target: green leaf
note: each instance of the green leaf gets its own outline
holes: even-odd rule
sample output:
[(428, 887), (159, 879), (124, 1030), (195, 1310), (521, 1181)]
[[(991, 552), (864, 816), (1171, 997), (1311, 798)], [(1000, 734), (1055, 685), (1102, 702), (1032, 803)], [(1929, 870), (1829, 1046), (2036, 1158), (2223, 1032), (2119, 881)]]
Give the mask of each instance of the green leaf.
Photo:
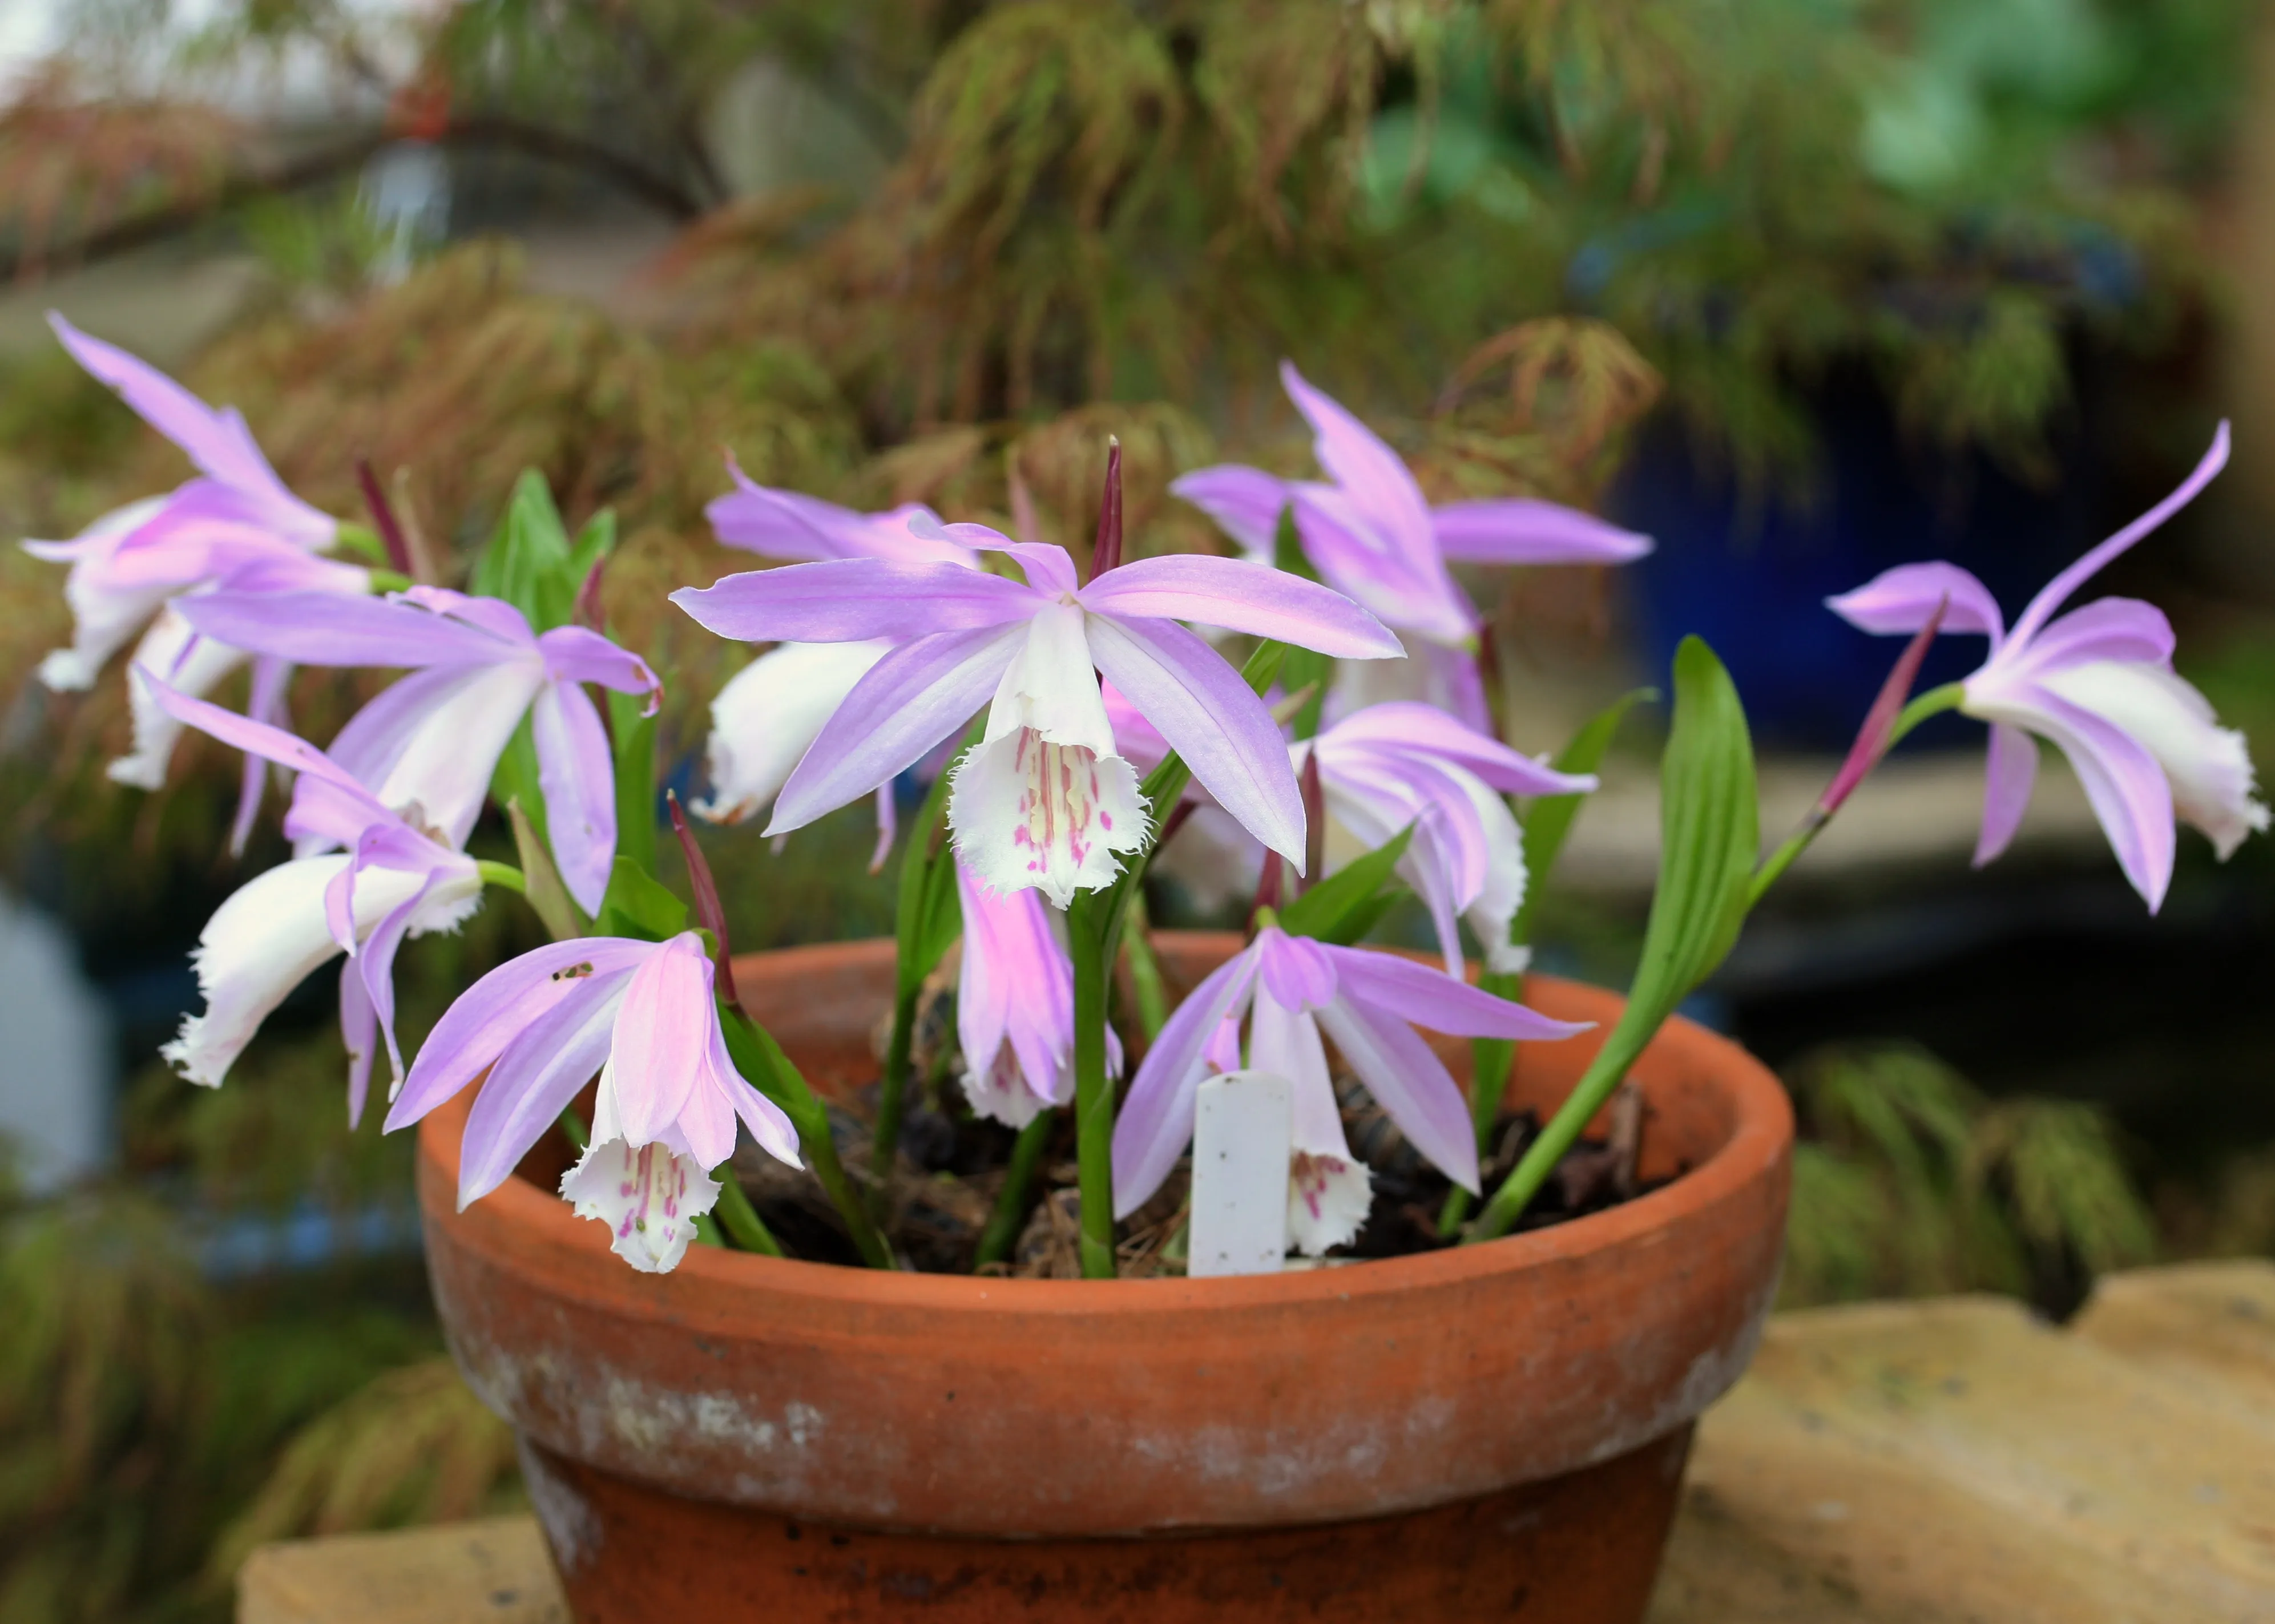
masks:
[(656, 865), (659, 825), (655, 765), (657, 718), (642, 714), (644, 698), (609, 691), (605, 693), (611, 737), (618, 853), (651, 872)]
[(518, 480), (501, 528), (477, 564), (472, 585), (477, 594), (499, 597), (518, 608), (540, 632), (568, 623), (572, 615), (576, 592), (583, 578), (573, 572), (572, 549), (561, 518), (542, 476), (533, 470), (525, 470)]
[(494, 773), (490, 793), (494, 802), (502, 806), (518, 800), (540, 844), (549, 842), (549, 827), (531, 718), (525, 714), (516, 727)]
[(514, 835), (519, 865), (524, 877), (525, 896), (556, 941), (587, 934), (589, 928), (567, 891), (548, 848), (518, 799), (510, 797), (505, 804), (507, 819)]
[(620, 854), (615, 860), (610, 880), (594, 925), (598, 933), (656, 941), (666, 940), (686, 928), (688, 912), (685, 903), (638, 865)]
[(1280, 924), (1287, 933), (1349, 946), (1377, 921), (1394, 898), (1379, 897), (1411, 841), (1415, 825), (1410, 823), (1386, 844), (1356, 859), (1281, 909)]
[(1686, 637), (1674, 659), (1674, 714), (1661, 767), (1662, 859), (1639, 965), (1622, 1015), (1574, 1090), (1487, 1205), (1470, 1238), (1485, 1239), (1505, 1233), (1675, 1007), (1726, 956), (1742, 926), (1759, 842), (1756, 778), (1750, 741), (1742, 704), (1725, 668), (1703, 640)]
[(570, 552), (566, 572), (572, 584), (572, 593), (581, 587), (595, 565), (614, 553), (617, 539), (616, 521), (612, 510), (603, 509), (594, 513), (580, 530)]
[[(1535, 903), (1586, 798), (1576, 794), (1538, 797), (1527, 806), (1522, 839), (1527, 887), (1524, 899), (1512, 922), (1511, 942), (1521, 945), (1530, 941)], [(1656, 689), (1631, 690), (1583, 725), (1553, 763), (1557, 771), (1568, 774), (1592, 774), (1599, 770), (1622, 721), (1635, 705), (1657, 699)]]

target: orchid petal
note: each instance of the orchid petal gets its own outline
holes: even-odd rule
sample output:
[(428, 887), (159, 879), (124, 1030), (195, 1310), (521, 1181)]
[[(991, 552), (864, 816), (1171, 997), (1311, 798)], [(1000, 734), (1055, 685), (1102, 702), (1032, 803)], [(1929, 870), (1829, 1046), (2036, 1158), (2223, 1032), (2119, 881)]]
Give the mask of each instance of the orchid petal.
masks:
[(1393, 953), (1328, 946), (1322, 948), (1334, 962), (1343, 999), (1373, 1007), (1405, 1023), (1454, 1036), (1536, 1041), (1565, 1039), (1592, 1029), (1595, 1023), (1560, 1021), (1447, 976), (1438, 971)]
[(1285, 1004), (1270, 992), (1268, 955), (1264, 981), (1259, 985), (1251, 1009), (1250, 1063), (1253, 1069), (1289, 1079), (1292, 1107), (1292, 1144), (1299, 1152), (1351, 1159), (1319, 1028), (1308, 1008)]
[[(253, 661), (246, 713), (248, 718), (283, 729), (285, 691), (293, 669), (288, 662), (263, 656)], [(242, 857), (259, 812), (269, 770), (267, 761), (248, 752), (242, 765), (239, 802), (231, 827), (230, 850), (232, 857)]]
[(621, 1139), (596, 1136), (574, 1167), (563, 1176), (558, 1189), (578, 1216), (607, 1223), (611, 1230), (611, 1250), (641, 1273), (661, 1273), (676, 1269), (696, 1235), (695, 1218), (711, 1211), (723, 1188), (710, 1177), (700, 1159), (682, 1154), (660, 1143), (634, 1145)]
[(2181, 486), (2149, 510), (2068, 566), (2034, 597), (2016, 622), (2011, 635), (2015, 643), (2028, 643), (2080, 585), (2188, 504), (2226, 466), (2230, 452), (2230, 425), (2222, 420), (2205, 455)]
[(327, 782), (376, 816), (385, 816), (384, 809), (352, 774), (305, 741), (253, 717), (239, 714), (178, 691), (147, 670), (137, 670), (150, 699), (169, 715), (233, 747), (296, 771), (308, 779)]
[(1455, 502), (1431, 510), (1432, 526), (1441, 555), (1448, 561), (1500, 565), (1624, 564), (1648, 555), (1654, 546), (1651, 537), (1625, 530), (1591, 515), (1560, 503), (1538, 499), (1498, 499)]
[(915, 564), (859, 557), (729, 575), (707, 589), (684, 588), (670, 594), (671, 601), (708, 631), (734, 640), (837, 642), (884, 638), (898, 642), (940, 634), (999, 627), (1031, 616), (1046, 600), (1024, 584), (949, 563)]
[(1260, 470), (1239, 465), (1225, 465), (1198, 470), (1179, 477), (1168, 487), (1170, 494), (1200, 509), (1236, 542), (1262, 562), (1269, 563), (1275, 552), (1279, 521), (1289, 501), (1287, 481)]
[(986, 702), (1002, 673), (1024, 646), (1028, 628), (1024, 622), (931, 636), (895, 649), (869, 669), (824, 726), (778, 796), (767, 834), (788, 833), (864, 795), (910, 767), (962, 726)]
[(349, 1059), (348, 1086), (348, 1116), (351, 1131), (359, 1127), (367, 1097), (369, 1079), (376, 1047), (377, 1017), (358, 963), (352, 960), (344, 960), (338, 986), (339, 1017), (344, 1045)]
[(1476, 1134), (1462, 1092), (1433, 1052), (1399, 1016), (1348, 1000), (1340, 1000), (1317, 1012), (1316, 1019), (1349, 1067), (1417, 1152), (1473, 1196), (1480, 1191)]
[(1458, 644), (1475, 635), (1478, 618), (1474, 608), (1446, 570), (1426, 529), (1417, 544), (1379, 534), (1346, 491), (1337, 487), (1298, 482), (1289, 487), (1305, 554), (1328, 584), (1390, 623), (1432, 641)]
[(1902, 565), (1886, 570), (1856, 589), (1826, 600), (1826, 607), (1860, 630), (1878, 635), (1913, 634), (1920, 631), (1943, 605), (1942, 633), (1986, 636), (1995, 652), (2005, 641), (2002, 614), (1988, 588), (1972, 573), (1954, 564), (1940, 562)]
[(1258, 956), (1253, 948), (1228, 961), (1202, 981), (1172, 1014), (1142, 1061), (1115, 1121), (1113, 1140), (1113, 1170), (1116, 1219), (1125, 1217), (1152, 1197), (1192, 1138), (1196, 1091), (1205, 1068), (1204, 1051), (1227, 1017), (1245, 1003), (1257, 975)]
[(659, 706), (663, 687), (646, 661), (597, 632), (578, 626), (563, 626), (539, 635), (536, 645), (543, 653), (547, 670), (554, 679), (593, 684), (618, 692), (645, 696), (644, 716), (654, 716)]
[(150, 691), (148, 672), (158, 673), (176, 693), (200, 699), (246, 660), (243, 652), (197, 635), (171, 606), (161, 611), (137, 647), (129, 677), (128, 693), (134, 747), (129, 754), (111, 761), (105, 771), (111, 781), (151, 791), (162, 788), (182, 723)]
[(2040, 758), (2037, 744), (2029, 733), (2015, 726), (1994, 722), (1990, 729), (1983, 819), (1972, 864), (1979, 869), (2001, 855), (2010, 843), (2027, 809), (2032, 792)]
[(656, 950), (655, 944), (616, 938), (580, 938), (545, 945), (488, 971), (456, 999), (434, 1028), (417, 1057), (383, 1126), (388, 1133), (412, 1125), (456, 1094), (491, 1066), (515, 1035), (565, 997), (595, 978), (623, 978)]
[(571, 982), (566, 993), (511, 1036), (498, 1056), (471, 1110), (462, 1142), (458, 1200), (460, 1212), (502, 1183), (610, 1057), (612, 1032), (631, 974), (596, 974)]
[[(2075, 665), (2048, 673), (2040, 679), (2044, 688), (2119, 729), (2154, 757), (2170, 788), (2175, 812), (2207, 835), (2223, 861), (2253, 832), (2264, 832), (2269, 826), (2269, 810), (2256, 799), (2253, 765), (2242, 734), (2218, 726), (2212, 707), (2199, 691), (2161, 662), (2128, 662), (2112, 659)], [(2032, 646), (2034, 654), (2062, 623), (2058, 622)]]
[(556, 679), (540, 686), (530, 712), (549, 841), (563, 885), (587, 916), (598, 913), (610, 878), (617, 842), (615, 773), (608, 736), (592, 699), (576, 682)]
[(1171, 621), (1125, 621), (1095, 614), (1088, 618), (1088, 646), (1098, 668), (1167, 739), (1201, 785), (1256, 837), (1301, 867), (1304, 860), (1304, 819), (1302, 800), (1279, 728), (1253, 691), (1206, 642)]
[(314, 666), (397, 668), (485, 664), (512, 659), (524, 651), (464, 619), (433, 612), (405, 601), (327, 592), (253, 593), (221, 591), (183, 600), (179, 607), (199, 631), (237, 647)]
[(2009, 697), (1983, 712), (1991, 719), (2027, 727), (2060, 745), (2078, 777), (2124, 873), (2154, 913), (2159, 907), (2171, 877), (2175, 842), (2173, 796), (2159, 764), (2147, 747), (2113, 722), (2039, 684)]
[(706, 1057), (707, 1028), (715, 1017), (713, 1002), (713, 969), (698, 937), (688, 931), (664, 943), (638, 968), (627, 986), (617, 1017), (610, 1055), (618, 1120), (631, 1143), (640, 1145), (658, 1139), (679, 1117)]
[(1402, 550), (1436, 556), (1431, 517), (1419, 487), (1402, 458), (1349, 411), (1305, 381), (1291, 362), (1283, 360), (1280, 368), (1283, 387), (1314, 431), (1314, 454), (1321, 466), (1388, 541)]
[(2044, 680), (2063, 667), (2102, 661), (2164, 665), (2169, 663), (2177, 644), (2169, 621), (2160, 609), (2142, 601), (2112, 597), (2091, 601), (2050, 623), (2025, 646), (2017, 644), (2010, 651), (2009, 670)]
[(403, 736), (401, 750), (374, 789), (380, 802), (437, 831), (450, 846), (463, 846), (485, 803), (499, 760), (525, 714), (547, 684), (541, 665), (532, 660), (469, 668), (456, 684), (435, 686), (430, 706)]
[(1374, 616), (1331, 589), (1258, 563), (1197, 555), (1168, 555), (1132, 561), (1098, 578), (1077, 595), (1086, 610), (1122, 619), (1133, 617), (1189, 621), (1264, 637), (1345, 659), (1395, 659), (1406, 653), (1399, 640)]

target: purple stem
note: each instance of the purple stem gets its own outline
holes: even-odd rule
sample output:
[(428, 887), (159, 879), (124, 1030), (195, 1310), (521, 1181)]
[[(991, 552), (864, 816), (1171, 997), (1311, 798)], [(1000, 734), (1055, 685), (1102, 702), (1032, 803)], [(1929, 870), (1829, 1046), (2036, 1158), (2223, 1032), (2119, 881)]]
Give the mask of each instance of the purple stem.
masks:
[(404, 531), (377, 479), (368, 457), (359, 456), (355, 463), (359, 489), (383, 544), (392, 569), (400, 575), (415, 578), (411, 555)]
[(1117, 437), (1109, 437), (1107, 462), (1100, 518), (1092, 559), (1091, 579), (1095, 580), (1120, 565), (1123, 549), (1123, 521), (1122, 472), (1122, 449)]
[(730, 1008), (738, 1010), (741, 1007), (732, 970), (731, 953), (727, 925), (714, 875), (693, 835), (674, 790), (667, 790), (668, 810), (687, 865), (698, 922), (711, 933), (714, 940), (715, 991)]

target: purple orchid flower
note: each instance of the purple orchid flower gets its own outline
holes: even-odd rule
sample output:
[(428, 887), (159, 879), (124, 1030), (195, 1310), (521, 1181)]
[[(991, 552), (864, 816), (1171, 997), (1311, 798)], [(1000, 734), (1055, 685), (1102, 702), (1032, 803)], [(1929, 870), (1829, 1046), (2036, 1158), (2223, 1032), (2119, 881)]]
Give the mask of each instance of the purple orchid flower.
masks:
[(1594, 775), (1560, 774), (1424, 703), (1390, 701), (1356, 712), (1293, 750), (1296, 760), (1315, 750), (1329, 824), (1326, 868), (1333, 872), (1363, 851), (1377, 850), (1411, 823), (1416, 829), (1398, 871), (1425, 900), (1432, 918), (1448, 974), (1457, 978), (1464, 971), (1458, 919), (1466, 917), (1485, 950), (1487, 967), (1497, 973), (1520, 973), (1529, 954), (1510, 941), (1511, 925), (1527, 885), (1521, 827), (1505, 797), (1576, 794), (1597, 788)]
[[(760, 813), (773, 802), (830, 716), (892, 644), (880, 639), (853, 643), (782, 643), (732, 676), (713, 701), (706, 759), (714, 795), (690, 809), (709, 821), (737, 824)], [(876, 514), (863, 514), (803, 494), (757, 485), (729, 457), (728, 468), (740, 489), (711, 502), (706, 511), (722, 543), (775, 557), (807, 562), (868, 557), (916, 563), (948, 563), (977, 568), (977, 555), (961, 544), (915, 534), (908, 526), (916, 517), (938, 524), (930, 510), (914, 503)], [(889, 780), (877, 787), (878, 838), (871, 866), (875, 872), (890, 850), (897, 823)]]
[(863, 513), (801, 493), (759, 485), (748, 478), (730, 456), (726, 466), (739, 489), (710, 502), (705, 511), (722, 543), (777, 559), (808, 563), (873, 556), (911, 563), (948, 563), (976, 567), (977, 560), (970, 549), (934, 535), (920, 535), (910, 527), (913, 520), (938, 522), (931, 509), (913, 502), (877, 513)]
[[(135, 502), (102, 517), (72, 541), (24, 541), (32, 555), (72, 566), (64, 588), (75, 625), (72, 646), (49, 653), (38, 668), (42, 683), (54, 691), (86, 691), (114, 653), (147, 625), (132, 664), (160, 673), (179, 691), (201, 698), (246, 660), (244, 652), (196, 636), (170, 605), (176, 597), (219, 586), (360, 594), (369, 592), (369, 574), (358, 566), (315, 556), (336, 540), (337, 522), (292, 495), (274, 472), (234, 409), (215, 410), (159, 372), (122, 350), (85, 335), (52, 312), (49, 321), (64, 345), (91, 375), (119, 392), (128, 406), (185, 452), (201, 473), (168, 495)], [(162, 788), (179, 725), (137, 685), (130, 691), (134, 747), (108, 767), (112, 780), (147, 789)], [(251, 714), (279, 724), (288, 668), (277, 661), (256, 661)], [(231, 849), (241, 850), (259, 801), (263, 769), (249, 761)]]
[(2056, 618), (2056, 612), (2088, 579), (2192, 500), (2226, 463), (2231, 441), (2223, 422), (2206, 457), (2171, 495), (2060, 572), (2007, 629), (1992, 595), (1972, 573), (1946, 562), (1899, 566), (1828, 605), (1864, 631), (1916, 633), (1943, 606), (1942, 631), (1985, 636), (1989, 657), (1965, 682), (1960, 710), (1991, 723), (1984, 812), (1974, 863), (1988, 864), (2010, 843), (2029, 801), (2039, 756), (2033, 735), (2053, 741), (2074, 767), (2128, 880), (2155, 911), (2169, 886), (2175, 854), (2175, 814), (2205, 832), (2223, 860), (2249, 835), (2269, 827), (2270, 811), (2256, 798), (2253, 770), (2243, 736), (2218, 725), (2209, 701), (2171, 668), (2174, 633), (2162, 611), (2137, 599), (2102, 598)]
[(225, 901), (201, 933), (194, 963), (206, 1010), (185, 1018), (178, 1038), (161, 1052), (187, 1079), (216, 1087), (266, 1017), (308, 975), (336, 954), (347, 955), (340, 982), (340, 1017), (349, 1058), (350, 1126), (359, 1123), (367, 1091), (375, 1031), (383, 1036), (397, 1085), (404, 1075), (393, 1027), (392, 963), (404, 937), (453, 931), (480, 906), (482, 884), (475, 861), (397, 817), (333, 759), (287, 732), (178, 692), (151, 672), (137, 670), (143, 692), (177, 722), (193, 727), (258, 759), (299, 771), (302, 783), (321, 782), (329, 793), (295, 807), (300, 821), (286, 832), (318, 837), (343, 850), (288, 861), (253, 878)]
[[(609, 879), (616, 837), (613, 772), (607, 736), (584, 682), (646, 697), (648, 714), (657, 708), (661, 686), (645, 662), (596, 632), (571, 625), (534, 634), (520, 611), (503, 601), (421, 585), (384, 600), (338, 598), (304, 593), (216, 592), (183, 601), (180, 611), (198, 631), (232, 646), (306, 664), (414, 668), (351, 720), (329, 746), (329, 757), (389, 805), (436, 831), (452, 846), (462, 845), (480, 811), (499, 759), (525, 713), (532, 720), (551, 848), (571, 895), (589, 913), (597, 910)], [(329, 793), (322, 781), (304, 781), (295, 796)]]
[(1373, 612), (1394, 631), (1417, 638), (1422, 696), (1481, 731), (1491, 728), (1474, 652), (1482, 622), (1476, 607), (1447, 570), (1448, 562), (1500, 565), (1629, 563), (1651, 550), (1651, 540), (1561, 504), (1531, 499), (1477, 500), (1431, 506), (1402, 457), (1346, 408), (1307, 382), (1290, 362), (1281, 362), (1282, 385), (1314, 431), (1314, 455), (1331, 483), (1288, 480), (1243, 465), (1220, 465), (1187, 473), (1170, 485), (1171, 492), (1204, 510), (1255, 559), (1272, 560), (1280, 514), (1291, 503), (1305, 555), (1325, 580)]
[(1207, 977), (1175, 1012), (1141, 1063), (1115, 1127), (1113, 1149), (1116, 1217), (1127, 1217), (1158, 1190), (1193, 1137), (1196, 1090), (1213, 1063), (1224, 1069), (1223, 1026), (1246, 1011), (1250, 1016), (1249, 1068), (1288, 1076), (1294, 1086), (1294, 1165), (1291, 1169), (1290, 1236), (1298, 1249), (1316, 1254), (1351, 1238), (1366, 1216), (1370, 1175), (1348, 1148), (1322, 1044), (1323, 1033), (1413, 1147), (1467, 1190), (1479, 1190), (1476, 1136), (1462, 1092), (1414, 1027), (1457, 1035), (1533, 1040), (1568, 1039), (1590, 1025), (1556, 1021), (1396, 955), (1326, 945), (1266, 925), (1249, 948)]
[[(964, 925), (962, 961), (957, 988), (958, 1038), (964, 1059), (965, 1094), (975, 1114), (1017, 1127), (1023, 1127), (1045, 1107), (1069, 1103), (1073, 1086), (1073, 971), (1069, 953), (1054, 933), (1043, 902), (1031, 888), (1000, 894), (985, 885), (960, 858), (956, 864)], [(1123, 1061), (1118, 1036), (1108, 1027), (1107, 1076), (1119, 1076)]]
[(384, 1124), (389, 1132), (413, 1124), (488, 1072), (464, 1133), (458, 1197), (460, 1210), (499, 1186), (597, 1072), (600, 1079), (589, 1146), (559, 1186), (579, 1215), (608, 1223), (615, 1252), (643, 1273), (672, 1270), (722, 1189), (708, 1173), (732, 1157), (738, 1118), (766, 1152), (790, 1167), (801, 1166), (794, 1131), (785, 1114), (739, 1075), (727, 1054), (714, 993), (714, 967), (699, 933), (689, 930), (661, 944), (612, 937), (577, 939), (548, 945), (490, 971), (457, 1000), (431, 1032)]
[(984, 742), (958, 767), (949, 811), (958, 849), (980, 879), (1002, 892), (1037, 886), (1056, 904), (1107, 883), (1145, 838), (1145, 810), (1131, 765), (1116, 753), (1097, 683), (1101, 671), (1154, 723), (1215, 797), (1266, 844), (1302, 863), (1303, 805), (1278, 729), (1253, 691), (1181, 618), (1280, 639), (1344, 658), (1392, 658), (1400, 645), (1371, 615), (1327, 588), (1249, 563), (1170, 555), (1122, 563), (1079, 585), (1069, 555), (1057, 546), (1013, 542), (982, 525), (930, 526), (917, 519), (917, 531), (1012, 557), (1028, 576), (1024, 583), (949, 563), (913, 564), (860, 557), (730, 576), (707, 590), (681, 589), (672, 600), (713, 632), (748, 641), (894, 642), (823, 727), (776, 799), (769, 832), (789, 832), (884, 783), (953, 735), (982, 704), (991, 705)]

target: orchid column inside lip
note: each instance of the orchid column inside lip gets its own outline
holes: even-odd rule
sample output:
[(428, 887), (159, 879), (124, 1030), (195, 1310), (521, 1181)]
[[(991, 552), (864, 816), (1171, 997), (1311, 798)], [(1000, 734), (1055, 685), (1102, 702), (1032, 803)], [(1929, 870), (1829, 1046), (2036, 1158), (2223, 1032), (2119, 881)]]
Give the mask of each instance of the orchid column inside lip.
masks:
[(953, 736), (983, 704), (990, 707), (986, 739), (961, 767), (949, 812), (959, 850), (980, 877), (1001, 890), (1036, 887), (1056, 901), (1106, 882), (1145, 838), (1134, 770), (1115, 752), (1097, 685), (1100, 672), (1164, 735), (1216, 799), (1271, 847), (1302, 861), (1304, 814), (1279, 729), (1241, 677), (1180, 619), (1278, 638), (1347, 659), (1393, 658), (1401, 646), (1372, 616), (1329, 589), (1251, 563), (1204, 557), (1162, 557), (1130, 562), (1078, 585), (1070, 556), (1055, 546), (1014, 542), (981, 525), (930, 526), (918, 519), (912, 529), (1017, 561), (1025, 582), (944, 564), (914, 564), (868, 558), (804, 564), (728, 578), (707, 590), (683, 589), (672, 600), (713, 632), (749, 641), (893, 642), (827, 722), (777, 798), (769, 833), (791, 830), (872, 790)]
[(383, 600), (337, 598), (304, 593), (217, 592), (183, 602), (183, 615), (200, 631), (236, 646), (305, 664), (415, 668), (352, 718), (330, 745), (329, 754), (387, 804), (462, 844), (483, 805), (500, 757), (525, 714), (532, 722), (553, 853), (572, 897), (588, 914), (597, 910), (607, 886), (616, 840), (613, 765), (601, 718), (583, 683), (644, 696), (651, 715), (660, 700), (661, 684), (645, 662), (591, 630), (569, 625), (535, 634), (519, 611), (504, 601), (421, 585)]
[(1984, 815), (1975, 862), (1988, 863), (2010, 843), (2029, 800), (2037, 770), (2038, 736), (2052, 741), (2070, 761), (2129, 881), (2154, 911), (2162, 903), (2175, 860), (2175, 815), (2203, 830), (2224, 859), (2250, 834), (2269, 827), (2269, 809), (2257, 799), (2253, 769), (2242, 735), (2218, 726), (2208, 700), (2173, 669), (2173, 632), (2162, 611), (2136, 599), (2105, 598), (2056, 616), (2085, 581), (2189, 502), (2226, 464), (2231, 437), (2223, 422), (2203, 459), (2172, 495), (2059, 573), (2007, 629), (1992, 594), (1970, 571), (1944, 562), (1901, 566), (1829, 602), (1829, 608), (1864, 631), (1886, 634), (1916, 632), (1942, 605), (1944, 631), (1986, 637), (1989, 655), (1964, 682), (1960, 709), (1992, 724)]

